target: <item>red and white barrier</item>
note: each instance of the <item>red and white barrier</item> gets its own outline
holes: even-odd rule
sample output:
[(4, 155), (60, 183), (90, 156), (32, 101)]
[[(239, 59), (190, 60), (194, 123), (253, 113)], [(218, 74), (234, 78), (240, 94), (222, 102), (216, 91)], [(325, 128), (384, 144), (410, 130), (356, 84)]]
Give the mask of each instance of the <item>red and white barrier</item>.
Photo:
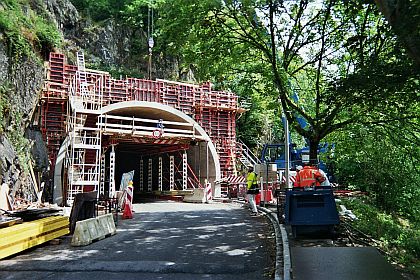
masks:
[(126, 189), (126, 203), (129, 203), (131, 211), (133, 208), (132, 209), (133, 195), (133, 187), (132, 182), (130, 185), (130, 182)]
[(133, 203), (132, 205), (133, 199), (133, 186), (131, 181), (130, 181), (125, 191), (125, 198), (124, 209), (122, 218), (125, 219), (132, 219), (133, 217)]
[(208, 202), (212, 200), (213, 199), (212, 190), (211, 183), (206, 183), (205, 188), (206, 202)]
[[(293, 183), (296, 181), (296, 176), (289, 176), (290, 181)], [(283, 174), (282, 178), (282, 182), (285, 183), (286, 182), (286, 178)]]

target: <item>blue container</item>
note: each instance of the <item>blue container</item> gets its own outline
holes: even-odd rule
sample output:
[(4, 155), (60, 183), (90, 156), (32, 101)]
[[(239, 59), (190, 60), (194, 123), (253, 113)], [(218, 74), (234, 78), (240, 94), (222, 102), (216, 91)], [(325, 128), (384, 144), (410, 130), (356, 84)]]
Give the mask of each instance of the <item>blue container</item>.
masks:
[(293, 226), (331, 226), (339, 224), (339, 218), (332, 190), (330, 189), (321, 189), (319, 190), (290, 190), (286, 192), (285, 213), (285, 224)]

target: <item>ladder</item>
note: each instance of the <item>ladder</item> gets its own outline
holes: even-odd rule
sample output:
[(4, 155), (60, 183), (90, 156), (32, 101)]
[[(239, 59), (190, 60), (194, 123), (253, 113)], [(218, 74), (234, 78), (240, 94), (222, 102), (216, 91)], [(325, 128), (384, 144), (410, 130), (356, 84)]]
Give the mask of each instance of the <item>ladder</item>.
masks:
[(85, 128), (75, 127), (71, 133), (71, 150), (68, 169), (68, 179), (67, 202), (68, 205), (72, 205), (74, 198), (76, 194), (84, 192), (87, 187), (95, 191), (99, 191), (101, 179), (101, 131), (96, 128)]
[(101, 182), (105, 178), (100, 174), (104, 171), (100, 168), (104, 161), (102, 155), (102, 149), (101, 145), (102, 131), (98, 125), (89, 124), (89, 120), (96, 123), (95, 119), (100, 115), (100, 109), (102, 104), (97, 102), (102, 100), (100, 88), (95, 83), (89, 84), (87, 81), (87, 74), (83, 52), (77, 52), (77, 62), (78, 70), (70, 85), (69, 99), (70, 99), (69, 117), (67, 123), (67, 130), (70, 141), (69, 151), (66, 155), (66, 160), (68, 171), (67, 180), (68, 180), (66, 201), (68, 205), (72, 205), (75, 195), (83, 192), (87, 190), (91, 190), (101, 192), (105, 191), (101, 187)]
[(75, 76), (75, 80), (73, 82), (73, 86), (79, 90), (78, 94), (73, 95), (79, 102), (73, 102), (82, 109), (87, 110), (100, 110), (103, 104), (103, 86), (104, 88), (103, 80), (104, 80), (102, 75), (96, 75), (92, 73), (87, 71), (85, 65), (85, 59), (83, 51), (79, 51), (76, 55), (78, 69)]

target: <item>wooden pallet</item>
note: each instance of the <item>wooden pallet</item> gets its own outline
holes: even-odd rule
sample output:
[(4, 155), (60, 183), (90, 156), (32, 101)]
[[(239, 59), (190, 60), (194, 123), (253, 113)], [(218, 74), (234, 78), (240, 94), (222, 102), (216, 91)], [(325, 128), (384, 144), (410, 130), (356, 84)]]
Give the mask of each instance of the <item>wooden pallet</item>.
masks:
[(65, 235), (69, 233), (69, 221), (68, 217), (58, 216), (54, 216), (33, 221), (11, 226), (6, 228), (0, 229), (0, 259), (4, 258), (53, 239)]

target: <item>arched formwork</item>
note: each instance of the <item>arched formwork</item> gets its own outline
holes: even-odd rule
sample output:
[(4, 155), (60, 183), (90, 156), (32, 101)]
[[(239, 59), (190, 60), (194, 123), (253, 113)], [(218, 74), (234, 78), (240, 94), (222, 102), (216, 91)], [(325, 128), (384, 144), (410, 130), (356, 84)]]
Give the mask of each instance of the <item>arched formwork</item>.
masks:
[[(156, 120), (163, 120), (176, 123), (187, 123), (192, 126), (194, 131), (193, 144), (189, 146), (188, 152), (188, 160), (192, 165), (196, 167), (196, 174), (200, 182), (204, 185), (205, 179), (212, 184), (213, 193), (217, 194), (218, 192), (214, 182), (220, 181), (221, 173), (219, 159), (216, 149), (209, 136), (201, 126), (193, 119), (184, 113), (170, 106), (154, 102), (136, 101), (127, 101), (112, 104), (104, 107), (100, 110), (100, 116), (110, 116), (128, 118), (146, 118), (151, 121)], [(63, 202), (63, 165), (66, 156), (66, 152), (69, 148), (71, 140), (67, 137), (63, 142), (58, 154), (54, 172), (54, 189), (53, 194), (54, 202), (60, 204)], [(150, 132), (146, 132), (145, 135), (137, 135), (137, 139), (143, 139), (150, 143), (153, 139)], [(103, 135), (119, 133), (109, 130), (106, 126), (101, 127)], [(162, 141), (171, 140), (171, 136), (176, 140), (176, 135), (172, 136), (168, 133), (163, 135)], [(137, 141), (137, 145), (142, 145), (141, 141)], [(120, 139), (124, 139), (124, 135), (120, 135)]]

